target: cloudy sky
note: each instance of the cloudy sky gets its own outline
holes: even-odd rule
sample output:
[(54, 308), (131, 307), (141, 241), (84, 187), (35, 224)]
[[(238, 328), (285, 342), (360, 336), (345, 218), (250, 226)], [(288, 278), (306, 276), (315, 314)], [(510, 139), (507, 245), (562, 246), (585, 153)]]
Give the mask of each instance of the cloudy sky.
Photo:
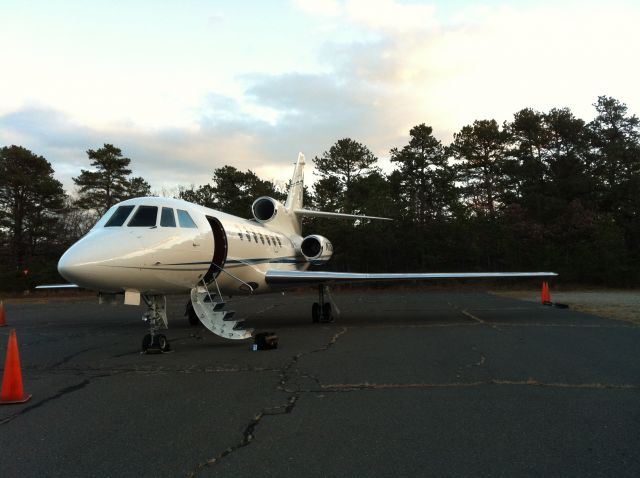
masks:
[(311, 158), (328, 149), (339, 138), (350, 137), (365, 144), (381, 158), (388, 157), (389, 149), (407, 144), (409, 128), (423, 122), (434, 127), (437, 136), (446, 144), (461, 127), (476, 119), (493, 118), (502, 123), (524, 106), (542, 110), (567, 106), (586, 121), (593, 117), (592, 103), (603, 93), (625, 102), (633, 113), (640, 113), (640, 1), (483, 0), (404, 1), (398, 0), (235, 0), (127, 1), (1, 0), (0, 11), (0, 145), (19, 144), (48, 159), (67, 188), (73, 187), (70, 178), (89, 166), (85, 151), (112, 142), (133, 160), (134, 174), (144, 176), (156, 191), (209, 181), (214, 168), (229, 164), (242, 170), (251, 169), (265, 179), (286, 180), (299, 150)]

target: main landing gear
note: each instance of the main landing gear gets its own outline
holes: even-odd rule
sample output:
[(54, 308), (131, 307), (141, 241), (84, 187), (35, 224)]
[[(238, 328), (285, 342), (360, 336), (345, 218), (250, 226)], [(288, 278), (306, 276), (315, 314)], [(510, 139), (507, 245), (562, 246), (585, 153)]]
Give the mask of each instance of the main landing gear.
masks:
[(325, 294), (326, 286), (322, 284), (318, 286), (319, 298), (318, 302), (313, 303), (312, 308), (312, 319), (314, 323), (330, 323), (334, 321), (332, 306), (330, 302), (325, 302), (324, 296)]
[(149, 324), (149, 334), (145, 335), (142, 341), (142, 348), (141, 353), (166, 353), (172, 350), (165, 335), (156, 333), (161, 328), (168, 328), (168, 322), (166, 312), (166, 297), (163, 295), (143, 295), (142, 297), (148, 309), (143, 315), (143, 320)]

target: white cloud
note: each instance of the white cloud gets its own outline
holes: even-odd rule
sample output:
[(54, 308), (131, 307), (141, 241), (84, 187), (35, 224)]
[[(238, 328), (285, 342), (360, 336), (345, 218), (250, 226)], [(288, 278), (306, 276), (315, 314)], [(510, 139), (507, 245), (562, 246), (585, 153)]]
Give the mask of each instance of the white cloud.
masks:
[[(253, 61), (245, 46), (227, 43), (226, 59), (237, 54), (242, 69), (216, 55), (190, 60), (188, 49), (176, 66), (151, 62), (136, 75), (113, 82), (102, 79), (99, 59), (85, 67), (64, 56), (45, 58), (34, 44), (30, 47), (34, 57), (10, 51), (8, 61), (23, 74), (3, 76), (3, 91), (31, 91), (36, 102), (13, 100), (8, 94), (0, 109), (0, 143), (17, 142), (50, 159), (68, 187), (81, 166), (88, 167), (85, 151), (110, 141), (133, 160), (134, 174), (142, 174), (158, 189), (208, 182), (214, 169), (229, 164), (242, 170), (251, 169), (269, 179), (287, 180), (298, 150), (310, 159), (328, 149), (339, 138), (350, 137), (365, 144), (380, 157), (407, 142), (409, 128), (423, 122), (434, 127), (437, 136), (447, 143), (455, 131), (477, 119), (509, 120), (519, 108), (571, 107), (576, 115), (588, 121), (593, 115), (591, 104), (603, 93), (625, 101), (633, 113), (640, 108), (639, 72), (640, 42), (634, 32), (640, 19), (640, 5), (611, 2), (604, 8), (587, 4), (458, 8), (448, 17), (430, 6), (387, 0), (376, 2), (295, 0), (296, 7), (307, 14), (316, 39), (324, 39), (314, 52), (323, 66), (319, 68), (287, 68), (283, 73), (258, 67), (269, 62), (269, 57)], [(233, 31), (234, 17), (225, 15), (223, 24)], [(290, 41), (302, 42), (308, 39), (297, 32)], [(106, 67), (116, 68), (119, 64), (106, 61)], [(235, 76), (233, 84), (225, 80)]]
[(588, 4), (558, 4), (553, 6), (489, 7), (471, 7), (459, 10), (455, 15), (436, 21), (431, 8), (384, 0), (373, 5), (358, 0), (345, 3), (343, 22), (376, 32), (375, 40), (360, 42), (331, 42), (324, 48), (323, 59), (332, 65), (334, 74), (346, 81), (357, 82), (363, 91), (378, 91), (383, 93), (370, 111), (397, 134), (422, 121), (433, 125), (445, 140), (467, 123), (486, 117), (507, 120), (520, 108), (532, 106), (541, 109), (568, 106), (587, 120), (592, 113), (591, 105), (600, 94), (612, 95), (628, 103), (631, 108), (640, 106), (640, 93), (636, 86), (640, 70), (634, 59), (640, 57), (640, 41), (635, 33), (635, 27), (640, 19), (640, 5), (610, 2), (606, 9)]
[(2, 144), (20, 144), (52, 162), (58, 178), (69, 192), (74, 190), (72, 179), (80, 173), (80, 169), (91, 169), (85, 150), (101, 148), (104, 143), (110, 143), (120, 148), (125, 156), (132, 159), (133, 174), (142, 176), (157, 189), (172, 189), (179, 185), (202, 184), (209, 181), (215, 168), (231, 163), (242, 169), (262, 165), (264, 159), (258, 154), (257, 141), (249, 124), (226, 123), (227, 128), (220, 127), (212, 128), (204, 127), (194, 131), (183, 129), (159, 129), (155, 130), (132, 128), (126, 124), (114, 125), (108, 128), (91, 128), (75, 122), (62, 112), (46, 108), (27, 108), (17, 112), (0, 117), (0, 129), (3, 133)]

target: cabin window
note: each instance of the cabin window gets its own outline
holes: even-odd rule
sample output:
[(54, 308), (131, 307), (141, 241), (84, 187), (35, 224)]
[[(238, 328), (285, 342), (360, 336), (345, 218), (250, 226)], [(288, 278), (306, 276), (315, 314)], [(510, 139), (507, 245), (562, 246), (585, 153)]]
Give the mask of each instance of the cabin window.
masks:
[(252, 232), (255, 242), (258, 243), (258, 238), (256, 233), (254, 232)]
[(282, 244), (279, 237), (276, 237), (278, 245), (281, 247), (282, 247)]
[(251, 236), (249, 232), (247, 231), (245, 231), (245, 235), (246, 235), (248, 241), (251, 242)]
[(197, 226), (187, 211), (178, 209), (179, 210), (177, 210), (180, 227), (187, 228), (197, 228)]
[(240, 231), (238, 231), (238, 235), (240, 239), (240, 240), (244, 240), (243, 235), (244, 234)]
[(271, 242), (269, 236), (266, 236), (267, 242), (270, 246), (271, 244)]
[(265, 244), (264, 236), (260, 233), (259, 232), (260, 239), (263, 245), (264, 244)]
[(115, 212), (107, 222), (104, 227), (118, 227), (122, 226), (130, 214), (134, 207), (133, 205), (127, 205), (125, 206), (121, 206), (117, 208)]
[(158, 211), (158, 207), (154, 206), (143, 206), (139, 206), (134, 215), (127, 225), (129, 227), (149, 227), (156, 226)]
[(163, 207), (161, 212), (161, 216), (160, 225), (163, 227), (176, 227), (176, 224), (174, 212), (172, 208)]

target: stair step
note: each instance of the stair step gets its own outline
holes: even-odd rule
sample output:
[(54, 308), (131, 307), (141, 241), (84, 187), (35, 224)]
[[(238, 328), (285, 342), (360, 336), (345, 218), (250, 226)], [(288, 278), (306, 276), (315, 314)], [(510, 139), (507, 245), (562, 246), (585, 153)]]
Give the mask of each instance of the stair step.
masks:
[(191, 301), (194, 311), (202, 323), (208, 330), (217, 335), (232, 340), (243, 340), (250, 339), (253, 333), (253, 329), (246, 329), (243, 320), (234, 320), (235, 311), (224, 310), (225, 305), (224, 301), (217, 302), (213, 299), (213, 294), (209, 299), (209, 294), (204, 287), (191, 289)]
[(226, 304), (225, 302), (215, 302), (213, 308), (214, 311), (218, 311), (224, 308)]
[(216, 295), (214, 294), (205, 294), (203, 301), (205, 303), (215, 302)]

